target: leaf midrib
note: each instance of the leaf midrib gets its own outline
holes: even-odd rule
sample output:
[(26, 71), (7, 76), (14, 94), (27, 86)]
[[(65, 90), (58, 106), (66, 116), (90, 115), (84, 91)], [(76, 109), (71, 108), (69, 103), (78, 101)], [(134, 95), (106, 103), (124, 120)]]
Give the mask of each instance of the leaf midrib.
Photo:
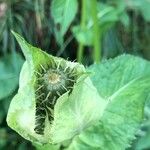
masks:
[(140, 79), (142, 77), (138, 77), (130, 81), (126, 84), (120, 88), (114, 93), (109, 97), (108, 98), (109, 101), (113, 101), (112, 100), (116, 98), (114, 97), (116, 97), (125, 89), (136, 81)]

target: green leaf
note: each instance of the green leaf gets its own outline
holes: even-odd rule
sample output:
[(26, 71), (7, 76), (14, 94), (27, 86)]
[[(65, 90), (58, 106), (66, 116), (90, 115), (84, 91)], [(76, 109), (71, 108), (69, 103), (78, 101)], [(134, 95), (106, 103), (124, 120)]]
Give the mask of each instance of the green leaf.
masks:
[(91, 46), (93, 43), (93, 39), (92, 41), (93, 37), (93, 34), (91, 28), (90, 30), (87, 28), (83, 29), (82, 30), (80, 26), (74, 26), (72, 29), (72, 31), (74, 35), (78, 41), (79, 43), (83, 43), (85, 45)]
[(20, 70), (23, 63), (23, 61), (22, 57), (18, 54), (11, 54), (7, 55), (1, 58), (0, 63), (0, 100), (1, 100), (7, 97), (13, 93), (16, 89), (18, 85), (19, 75)]
[(104, 150), (102, 149), (109, 150), (121, 150), (125, 149), (129, 147), (137, 132), (143, 119), (144, 105), (150, 90), (150, 71), (149, 62), (134, 56), (127, 55), (123, 55), (112, 60), (105, 61), (98, 65), (93, 65), (88, 69), (96, 73), (91, 77), (91, 78), (99, 93), (108, 103), (100, 120), (94, 125), (90, 127), (83, 132), (78, 136), (77, 135), (68, 149), (72, 149), (75, 150), (79, 149)]
[(64, 140), (70, 139), (74, 136), (79, 134), (86, 128), (93, 124), (100, 118), (103, 113), (106, 103), (103, 99), (100, 98), (95, 87), (94, 87), (89, 79), (85, 79), (84, 81), (83, 79), (75, 85), (72, 93), (69, 98), (67, 94), (60, 98), (55, 108), (55, 118), (54, 122), (55, 126), (52, 127), (53, 139), (54, 143), (58, 143)]
[(122, 55), (118, 57), (117, 57), (114, 59), (109, 59), (109, 61), (105, 60), (100, 64), (94, 65), (90, 67), (89, 66), (89, 71), (94, 72), (93, 75), (92, 77), (91, 75), (91, 79), (94, 85), (97, 89), (99, 93), (102, 97), (108, 98), (122, 87), (124, 86), (133, 80), (150, 74), (149, 63), (149, 61), (144, 60), (138, 57), (133, 56), (129, 55)]
[(74, 18), (77, 12), (78, 3), (77, 0), (53, 0), (51, 6), (51, 10), (52, 16), (54, 20), (55, 24), (59, 24), (60, 26), (60, 30), (62, 37), (65, 34)]
[[(67, 61), (61, 58), (54, 57), (44, 52), (39, 49), (34, 47), (29, 44), (21, 37), (17, 34), (13, 32), (22, 49), (25, 56), (26, 60), (21, 71), (20, 77), (19, 88), (18, 92), (11, 102), (7, 118), (7, 122), (10, 127), (18, 132), (22, 136), (27, 139), (33, 142), (44, 143), (57, 143), (62, 142), (73, 137), (81, 132), (99, 119), (103, 113), (106, 103), (99, 95), (96, 89), (93, 85), (86, 72), (83, 66), (77, 63)], [(55, 105), (53, 114), (54, 120), (50, 122), (48, 111), (44, 119), (44, 129), (43, 133), (38, 134), (35, 130), (36, 112), (38, 108), (36, 104), (37, 100), (36, 98), (37, 96), (36, 82), (40, 79), (36, 75), (41, 69), (42, 64), (45, 68), (47, 64), (48, 65), (56, 65), (58, 70), (60, 66), (57, 64), (61, 65), (62, 69), (67, 70), (69, 67), (69, 72), (63, 71), (71, 75), (75, 74), (78, 75), (73, 87), (72, 92), (69, 90), (58, 97)], [(46, 100), (44, 97), (40, 103)], [(45, 94), (47, 90), (41, 91)], [(54, 99), (48, 99), (50, 101)]]

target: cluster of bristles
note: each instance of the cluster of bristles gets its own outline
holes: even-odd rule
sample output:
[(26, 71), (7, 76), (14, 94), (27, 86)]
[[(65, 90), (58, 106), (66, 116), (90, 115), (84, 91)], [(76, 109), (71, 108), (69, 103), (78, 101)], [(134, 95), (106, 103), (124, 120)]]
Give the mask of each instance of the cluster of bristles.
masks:
[(35, 100), (36, 98), (36, 104), (35, 123), (35, 127), (34, 129), (37, 134), (44, 134), (45, 122), (46, 117), (48, 117), (49, 123), (51, 124), (54, 119), (53, 117), (54, 117), (53, 113), (54, 111), (54, 107), (58, 98), (63, 94), (67, 92), (67, 91), (71, 92), (73, 88), (73, 86), (77, 78), (77, 75), (75, 70), (70, 68), (69, 66), (62, 66), (60, 62), (58, 64), (56, 63), (52, 65), (51, 64), (46, 66), (40, 65), (39, 70), (37, 71), (35, 71), (36, 77), (35, 96), (36, 94)]

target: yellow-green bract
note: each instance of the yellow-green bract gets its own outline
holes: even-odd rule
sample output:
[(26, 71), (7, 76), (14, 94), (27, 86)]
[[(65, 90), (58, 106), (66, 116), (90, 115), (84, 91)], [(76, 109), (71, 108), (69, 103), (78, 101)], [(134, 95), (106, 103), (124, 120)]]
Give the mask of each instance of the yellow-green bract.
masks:
[[(8, 125), (26, 139), (33, 142), (44, 143), (58, 143), (70, 139), (94, 123), (99, 119), (102, 114), (105, 107), (105, 102), (99, 95), (96, 89), (93, 85), (86, 72), (84, 66), (77, 63), (67, 61), (61, 58), (54, 57), (48, 54), (37, 48), (32, 46), (26, 42), (23, 38), (16, 33), (13, 32), (17, 40), (20, 45), (25, 56), (26, 60), (23, 66), (20, 74), (19, 87), (17, 95), (12, 99), (8, 113), (7, 120)], [(61, 93), (57, 98), (53, 111), (50, 106), (45, 113), (45, 111), (47, 104), (41, 107), (42, 110), (44, 106), (44, 112), (46, 115), (40, 114), (36, 117), (36, 112), (39, 107), (37, 107), (37, 98), (36, 100), (37, 92), (36, 94), (37, 89), (36, 84), (40, 77), (41, 71), (43, 68), (43, 73), (45, 68), (51, 69), (51, 67), (59, 69), (60, 65), (62, 71), (69, 68), (68, 72), (63, 72), (68, 73), (69, 71), (69, 77), (76, 74), (76, 78), (73, 78), (75, 81), (70, 90), (68, 87), (69, 83), (63, 83), (66, 89), (65, 93), (63, 90), (62, 94), (59, 90), (55, 91)], [(44, 124), (38, 126), (38, 129), (34, 129), (36, 125), (36, 119), (44, 117)], [(38, 103), (42, 103), (45, 99), (49, 102), (53, 101), (49, 95), (45, 98), (41, 97)], [(51, 110), (51, 115), (48, 115), (48, 110)], [(42, 91), (44, 95), (48, 91), (44, 90), (46, 91)], [(50, 82), (51, 77), (47, 77)], [(68, 78), (63, 77), (63, 82), (64, 80)], [(53, 120), (48, 119), (52, 116)], [(56, 79), (59, 80), (58, 76), (54, 76), (58, 78)], [(56, 71), (52, 74), (57, 73)], [(37, 73), (39, 75), (37, 78)], [(41, 110), (40, 113), (43, 113)]]

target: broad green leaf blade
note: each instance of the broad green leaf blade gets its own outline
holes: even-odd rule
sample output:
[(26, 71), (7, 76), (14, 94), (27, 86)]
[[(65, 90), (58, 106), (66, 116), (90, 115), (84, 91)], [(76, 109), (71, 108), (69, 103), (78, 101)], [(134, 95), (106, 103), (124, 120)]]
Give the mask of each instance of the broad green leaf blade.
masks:
[(53, 17), (55, 24), (59, 24), (60, 26), (60, 30), (62, 37), (65, 34), (68, 29), (68, 28), (73, 20), (77, 12), (78, 3), (77, 0), (53, 0), (51, 6), (52, 4), (51, 9), (52, 17)]
[(53, 61), (54, 58), (43, 51), (42, 50), (35, 47), (26, 42), (21, 36), (13, 31), (12, 32), (19, 44), (22, 50), (25, 57), (30, 68), (31, 74), (35, 68), (36, 72), (37, 71), (38, 67), (39, 64), (44, 63), (43, 65), (45, 65), (47, 61)]
[(118, 57), (117, 57), (114, 59), (110, 59), (109, 61), (105, 60), (100, 64), (96, 64), (89, 67), (88, 70), (94, 73), (93, 74), (91, 77), (91, 79), (94, 85), (97, 89), (99, 93), (102, 97), (107, 99), (111, 96), (117, 91), (128, 84), (128, 83), (137, 78), (139, 78), (150, 74), (150, 66), (149, 68), (150, 63), (148, 61), (144, 60), (141, 58), (130, 55), (122, 55)]
[(19, 75), (20, 70), (23, 63), (23, 60), (19, 54), (10, 54), (0, 59), (0, 100), (1, 100), (11, 95), (16, 89), (18, 85)]
[(97, 91), (89, 79), (89, 78), (84, 79), (81, 79), (74, 87), (72, 94), (68, 97), (68, 95), (67, 94), (60, 98), (55, 108), (55, 116), (54, 125), (52, 128), (52, 130), (53, 142), (56, 143), (60, 142), (64, 140), (70, 139), (76, 135), (80, 134), (83, 130), (93, 124), (98, 120), (99, 120), (103, 113), (106, 105), (106, 101), (100, 97), (99, 96)]
[[(94, 150), (96, 149), (101, 150), (105, 149), (106, 150), (121, 150), (125, 149), (129, 147), (137, 132), (143, 119), (143, 115), (145, 103), (150, 90), (150, 69), (149, 67), (150, 63), (137, 57), (132, 56), (128, 55), (124, 55), (112, 60), (106, 61), (100, 65), (94, 65), (91, 69), (95, 70), (95, 75), (92, 79), (94, 84), (97, 85), (97, 90), (98, 88), (100, 94), (109, 102), (105, 109), (103, 115), (97, 124), (88, 128), (88, 129), (75, 138), (72, 143), (68, 149), (74, 150), (81, 149), (89, 149)], [(102, 85), (104, 89), (99, 89)], [(121, 75), (122, 80), (119, 79)], [(114, 78), (114, 81), (111, 80)], [(96, 80), (93, 79), (96, 78)]]
[(81, 26), (77, 25), (78, 26), (74, 26), (72, 29), (72, 31), (74, 35), (78, 42), (88, 46), (91, 46), (93, 43), (93, 35), (92, 28), (88, 29), (89, 28), (82, 29)]
[(32, 77), (27, 61), (23, 66), (21, 72), (20, 81), (20, 85), (18, 93), (13, 99), (11, 102), (8, 112), (7, 117), (7, 122), (10, 127), (15, 130), (22, 136), (26, 139), (29, 140), (31, 140), (33, 142), (37, 142), (39, 139), (42, 143), (43, 142), (45, 141), (39, 135), (35, 134), (34, 129), (34, 122), (35, 106), (34, 93), (33, 84), (31, 81)]

